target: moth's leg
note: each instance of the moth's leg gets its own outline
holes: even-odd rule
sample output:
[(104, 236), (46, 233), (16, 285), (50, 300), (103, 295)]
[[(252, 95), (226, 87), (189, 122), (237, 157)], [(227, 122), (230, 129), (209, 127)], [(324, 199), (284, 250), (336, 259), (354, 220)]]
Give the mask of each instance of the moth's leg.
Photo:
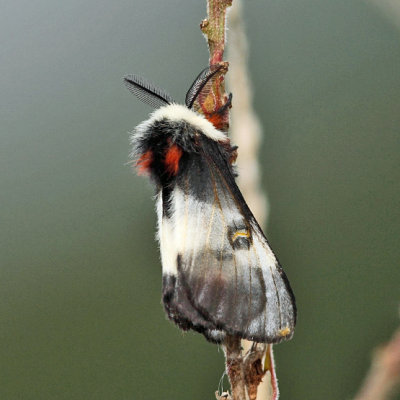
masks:
[(217, 110), (216, 111), (217, 114), (224, 114), (228, 109), (232, 107), (232, 93), (229, 93), (228, 98), (225, 104)]

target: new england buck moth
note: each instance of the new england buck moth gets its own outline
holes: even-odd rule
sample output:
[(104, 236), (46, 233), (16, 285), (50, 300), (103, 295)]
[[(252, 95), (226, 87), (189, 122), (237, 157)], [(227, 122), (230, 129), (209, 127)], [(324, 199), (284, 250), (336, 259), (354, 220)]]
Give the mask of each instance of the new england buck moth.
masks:
[(167, 93), (134, 74), (123, 77), (127, 88), (142, 101), (156, 108), (149, 118), (137, 126), (131, 136), (133, 160), (140, 174), (147, 174), (155, 184), (158, 222), (158, 236), (160, 244), (163, 280), (162, 297), (167, 316), (183, 330), (192, 329), (203, 334), (210, 342), (223, 343), (226, 334), (235, 335), (255, 342), (276, 343), (292, 337), (296, 320), (296, 309), (294, 296), (287, 278), (260, 227), (246, 203), (235, 181), (235, 172), (232, 164), (236, 158), (236, 147), (232, 146), (226, 132), (221, 131), (220, 117), (230, 105), (231, 96), (222, 109), (207, 118), (199, 112), (199, 98), (210, 92), (211, 85), (220, 72), (220, 66), (211, 66), (201, 72), (187, 93), (185, 105), (176, 104)]

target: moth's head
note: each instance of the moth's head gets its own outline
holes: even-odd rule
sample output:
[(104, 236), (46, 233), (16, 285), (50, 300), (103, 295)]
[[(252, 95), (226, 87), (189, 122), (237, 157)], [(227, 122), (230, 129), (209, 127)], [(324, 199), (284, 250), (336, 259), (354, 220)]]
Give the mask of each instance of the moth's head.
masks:
[[(156, 109), (151, 115), (149, 121), (161, 120), (174, 121), (180, 120), (209, 129), (211, 125), (217, 130), (223, 130), (223, 120), (227, 110), (230, 106), (231, 102), (231, 94), (225, 105), (215, 112), (208, 113), (204, 106), (205, 100), (210, 93), (213, 84), (218, 76), (222, 73), (223, 65), (216, 64), (205, 68), (197, 77), (186, 94), (185, 102), (185, 106), (177, 104), (167, 92), (135, 74), (128, 75), (123, 78), (125, 84), (130, 91), (142, 101)], [(203, 124), (205, 119), (211, 124)]]
[[(132, 156), (139, 168), (139, 172), (153, 172), (151, 167), (161, 160), (164, 166), (174, 165), (169, 170), (176, 170), (180, 158), (179, 153), (196, 151), (196, 137), (203, 135), (214, 141), (220, 142), (229, 145), (229, 140), (225, 133), (219, 129), (219, 123), (230, 104), (231, 96), (221, 110), (209, 115), (204, 115), (204, 110), (202, 106), (202, 102), (210, 92), (214, 80), (221, 71), (222, 65), (215, 65), (206, 68), (197, 77), (186, 94), (185, 105), (177, 104), (168, 93), (152, 84), (141, 77), (132, 74), (124, 77), (124, 82), (128, 89), (141, 100), (156, 109), (150, 115), (148, 119), (138, 125), (132, 133), (131, 142), (133, 147)], [(175, 163), (169, 164), (169, 158), (173, 158)], [(157, 174), (163, 173), (162, 169), (157, 169)]]

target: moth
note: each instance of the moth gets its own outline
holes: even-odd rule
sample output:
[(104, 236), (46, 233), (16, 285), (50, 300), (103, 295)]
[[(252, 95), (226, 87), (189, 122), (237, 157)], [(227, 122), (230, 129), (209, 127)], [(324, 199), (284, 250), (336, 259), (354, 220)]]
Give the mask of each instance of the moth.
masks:
[(292, 337), (296, 321), (296, 310), (295, 299), (288, 280), (260, 227), (245, 201), (235, 181), (236, 175), (233, 164), (236, 157), (236, 147), (232, 146), (226, 132), (219, 129), (218, 117), (230, 104), (230, 99), (215, 115), (208, 118), (198, 112), (199, 99), (209, 92), (213, 81), (220, 72), (220, 66), (211, 66), (202, 71), (187, 92), (185, 105), (176, 104), (168, 94), (137, 75), (128, 75), (123, 78), (128, 89), (142, 101), (156, 108), (149, 118), (136, 127), (131, 136), (132, 156), (140, 174), (148, 174), (156, 187), (156, 207), (158, 219), (158, 237), (160, 245), (162, 268), (162, 299), (167, 316), (184, 331), (191, 329), (201, 333), (211, 342), (222, 343), (227, 335), (235, 335), (255, 342), (276, 343)]

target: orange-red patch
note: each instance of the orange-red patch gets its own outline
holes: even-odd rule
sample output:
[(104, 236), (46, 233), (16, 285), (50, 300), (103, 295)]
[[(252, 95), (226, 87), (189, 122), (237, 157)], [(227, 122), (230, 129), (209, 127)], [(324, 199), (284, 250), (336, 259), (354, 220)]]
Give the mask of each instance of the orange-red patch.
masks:
[(211, 122), (214, 126), (215, 128), (220, 130), (223, 128), (224, 124), (224, 116), (221, 114), (217, 113), (213, 113), (213, 114), (206, 115), (206, 117), (210, 123)]
[(165, 164), (167, 172), (171, 175), (175, 175), (178, 173), (179, 169), (179, 162), (182, 155), (182, 151), (177, 145), (173, 144), (167, 151), (165, 157)]
[(136, 167), (138, 168), (138, 174), (140, 175), (144, 175), (148, 173), (151, 165), (153, 161), (153, 154), (151, 150), (149, 150), (144, 153), (141, 156), (136, 163)]

